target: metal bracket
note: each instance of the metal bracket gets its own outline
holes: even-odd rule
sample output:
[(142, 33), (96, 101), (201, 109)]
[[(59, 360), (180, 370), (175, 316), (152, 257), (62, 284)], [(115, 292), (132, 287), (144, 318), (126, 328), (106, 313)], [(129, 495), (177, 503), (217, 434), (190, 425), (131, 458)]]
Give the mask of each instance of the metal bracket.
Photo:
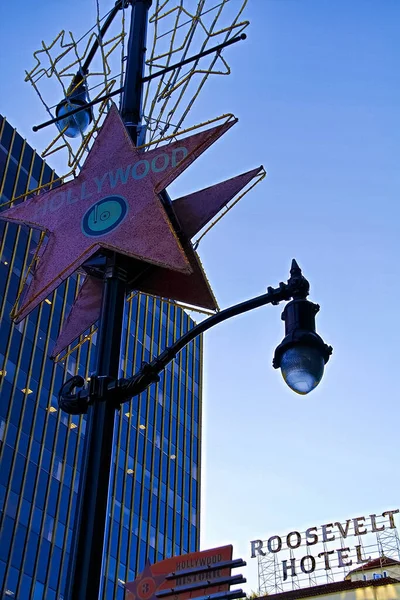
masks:
[(77, 393), (72, 394), (72, 391), (76, 388), (83, 388), (85, 381), (81, 376), (78, 375), (73, 377), (64, 383), (58, 395), (58, 401), (60, 409), (67, 413), (67, 414), (74, 415), (86, 414), (89, 404), (90, 404), (88, 391), (83, 389)]
[[(89, 382), (89, 386), (84, 390), (85, 380), (79, 375), (71, 378), (64, 383), (59, 393), (58, 398), (59, 405), (61, 409), (68, 414), (77, 415), (86, 414), (89, 406), (95, 402), (99, 402), (107, 400), (108, 392), (108, 386), (113, 379), (106, 376), (92, 376)], [(76, 388), (83, 388), (75, 394), (71, 392)]]

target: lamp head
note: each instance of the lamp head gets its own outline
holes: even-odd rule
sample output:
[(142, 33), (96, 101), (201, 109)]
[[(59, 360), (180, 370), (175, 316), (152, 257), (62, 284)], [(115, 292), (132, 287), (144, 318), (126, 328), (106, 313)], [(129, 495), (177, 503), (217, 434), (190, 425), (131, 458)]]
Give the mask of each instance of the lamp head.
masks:
[(332, 347), (325, 344), (321, 337), (316, 333), (315, 316), (321, 307), (305, 299), (309, 289), (308, 282), (301, 282), (302, 275), (297, 263), (293, 260), (290, 278), (288, 284), (294, 284), (296, 290), (293, 294), (293, 300), (287, 304), (282, 314), (282, 319), (285, 323), (285, 337), (275, 351), (273, 362), (273, 368), (281, 368), (282, 376), (289, 387), (298, 394), (304, 395), (315, 389), (321, 380), (324, 372), (324, 367), (332, 353)]
[[(66, 97), (56, 106), (56, 117), (65, 117), (56, 123), (58, 129), (64, 133), (67, 137), (76, 138), (86, 130), (93, 119), (92, 107), (87, 106), (89, 100), (86, 79), (80, 70), (75, 76), (69, 88), (68, 88)], [(72, 115), (68, 113), (78, 108), (83, 109)]]

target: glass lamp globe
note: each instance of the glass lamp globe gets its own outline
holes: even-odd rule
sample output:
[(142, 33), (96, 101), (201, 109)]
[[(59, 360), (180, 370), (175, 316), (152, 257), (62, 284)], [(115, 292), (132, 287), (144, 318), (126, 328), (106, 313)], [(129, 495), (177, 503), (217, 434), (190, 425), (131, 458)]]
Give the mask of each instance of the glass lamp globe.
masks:
[(83, 109), (76, 113), (70, 116), (68, 116), (70, 112), (78, 108), (82, 107), (82, 103), (79, 101), (75, 103), (73, 98), (64, 100), (58, 105), (56, 113), (58, 117), (66, 115), (65, 117), (56, 123), (58, 129), (64, 133), (68, 137), (75, 138), (82, 134), (88, 127), (91, 121), (90, 109)]
[(324, 359), (319, 350), (313, 347), (300, 344), (287, 349), (283, 354), (280, 363), (282, 375), (287, 385), (295, 392), (302, 395), (308, 394), (311, 391), (320, 383), (324, 372)]

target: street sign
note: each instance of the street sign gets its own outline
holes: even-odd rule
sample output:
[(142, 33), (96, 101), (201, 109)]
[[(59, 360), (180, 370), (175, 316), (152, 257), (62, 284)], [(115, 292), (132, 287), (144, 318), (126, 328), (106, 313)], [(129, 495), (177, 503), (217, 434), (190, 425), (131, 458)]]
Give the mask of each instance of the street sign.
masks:
[(231, 576), (231, 569), (246, 564), (241, 560), (232, 560), (233, 547), (229, 545), (203, 551), (195, 552), (166, 559), (153, 565), (147, 564), (143, 572), (133, 582), (129, 582), (125, 585), (126, 591), (126, 600), (170, 600), (188, 600), (194, 598), (208, 597), (217, 594), (219, 598), (231, 597), (230, 585), (245, 582), (241, 575)]

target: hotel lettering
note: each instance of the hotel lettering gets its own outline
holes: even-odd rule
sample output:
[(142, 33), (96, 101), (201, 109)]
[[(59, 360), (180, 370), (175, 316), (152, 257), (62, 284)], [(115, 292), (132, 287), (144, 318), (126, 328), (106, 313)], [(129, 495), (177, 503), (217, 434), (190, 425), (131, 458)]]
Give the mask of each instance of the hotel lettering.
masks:
[[(362, 564), (371, 560), (371, 556), (365, 556), (360, 542), (363, 536), (369, 533), (378, 533), (387, 529), (396, 528), (394, 515), (399, 514), (399, 509), (385, 511), (379, 515), (375, 514), (348, 519), (343, 523), (338, 521), (308, 528), (305, 532), (291, 531), (286, 536), (272, 535), (266, 542), (259, 539), (251, 541), (251, 558), (273, 554), (286, 550), (292, 551), (297, 550), (298, 558), (293, 556), (293, 551), (290, 558), (281, 561), (282, 577), (284, 581), (301, 573), (310, 574), (316, 570), (316, 564), (322, 562), (326, 571), (335, 568), (344, 568)], [(318, 545), (323, 546), (323, 551), (314, 553), (312, 547)], [(306, 550), (303, 554), (299, 548)]]

